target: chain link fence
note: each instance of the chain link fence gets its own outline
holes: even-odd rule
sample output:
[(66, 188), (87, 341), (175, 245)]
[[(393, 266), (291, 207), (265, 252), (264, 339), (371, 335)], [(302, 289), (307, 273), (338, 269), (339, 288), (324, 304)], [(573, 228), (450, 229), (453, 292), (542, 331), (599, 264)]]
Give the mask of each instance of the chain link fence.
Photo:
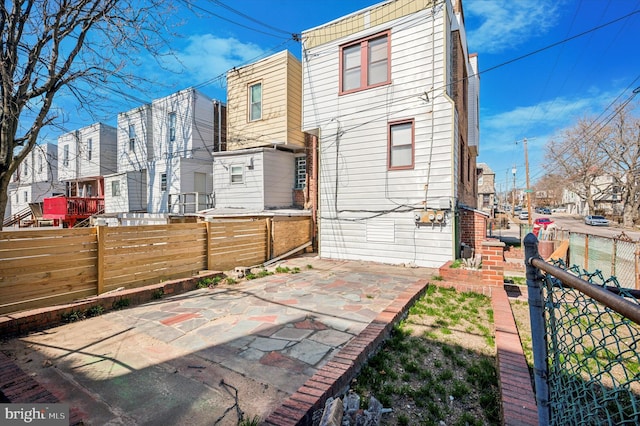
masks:
[(640, 289), (640, 283), (638, 279), (637, 266), (640, 262), (638, 258), (640, 254), (640, 242), (634, 241), (624, 236), (613, 238), (570, 232), (569, 237), (569, 253), (568, 264), (575, 265), (585, 271), (600, 271), (603, 275), (616, 277), (621, 287), (632, 289)]
[[(525, 240), (526, 258), (531, 259), (527, 267), (534, 357), (534, 377), (541, 425), (640, 425), (640, 317), (639, 292), (621, 286), (614, 275), (606, 279), (601, 270), (616, 268), (619, 261), (607, 263), (607, 256), (602, 254), (616, 242), (597, 239), (593, 242), (589, 236), (589, 246), (584, 245), (585, 259), (603, 268), (589, 274), (583, 265), (568, 267), (561, 259), (550, 265), (537, 256), (537, 239)], [(621, 260), (630, 250), (626, 248), (617, 252)]]

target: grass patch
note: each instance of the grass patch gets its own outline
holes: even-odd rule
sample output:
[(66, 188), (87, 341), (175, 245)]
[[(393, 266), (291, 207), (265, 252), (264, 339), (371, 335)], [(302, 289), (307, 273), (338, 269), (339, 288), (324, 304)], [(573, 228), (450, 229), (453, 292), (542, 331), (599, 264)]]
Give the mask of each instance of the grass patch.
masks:
[(365, 365), (351, 387), (366, 402), (372, 395), (386, 407), (392, 408), (393, 412), (383, 415), (383, 424), (438, 425), (442, 422), (453, 425), (499, 424), (499, 397), (492, 329), (493, 314), (489, 297), (473, 293), (461, 293), (452, 288), (429, 286), (422, 297), (411, 306), (407, 318), (394, 328), (389, 338), (378, 352)]

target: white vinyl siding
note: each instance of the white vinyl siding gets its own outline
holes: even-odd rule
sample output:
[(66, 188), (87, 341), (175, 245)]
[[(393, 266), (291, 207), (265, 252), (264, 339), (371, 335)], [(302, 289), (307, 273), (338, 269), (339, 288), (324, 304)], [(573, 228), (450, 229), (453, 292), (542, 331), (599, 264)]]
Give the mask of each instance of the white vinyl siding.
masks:
[[(454, 155), (452, 141), (456, 141), (454, 105), (448, 96), (432, 96), (429, 102), (419, 99), (425, 88), (446, 86), (445, 73), (446, 53), (444, 48), (451, 34), (444, 32), (447, 8), (438, 11), (434, 24), (430, 8), (372, 27), (307, 49), (303, 65), (303, 131), (319, 133), (320, 160), (319, 177), (319, 238), (320, 256), (329, 258), (415, 264), (419, 266), (437, 267), (452, 259), (454, 252), (454, 215), (450, 211), (443, 227), (416, 226), (412, 208), (423, 208), (426, 195), (427, 206), (437, 207), (452, 200), (455, 189)], [(346, 87), (336, 90), (340, 83), (344, 49), (366, 40), (375, 40), (378, 34), (388, 34), (390, 57), (388, 83), (344, 94)], [(408, 122), (407, 117), (413, 120), (413, 160), (409, 160), (408, 129), (400, 126), (396, 129), (399, 143), (393, 146), (400, 167), (390, 169), (390, 124)], [(368, 67), (375, 69), (377, 56), (375, 42)], [(371, 99), (385, 99), (377, 109)], [(396, 3), (390, 2), (388, 7), (393, 8)], [(382, 60), (377, 64), (382, 69)]]

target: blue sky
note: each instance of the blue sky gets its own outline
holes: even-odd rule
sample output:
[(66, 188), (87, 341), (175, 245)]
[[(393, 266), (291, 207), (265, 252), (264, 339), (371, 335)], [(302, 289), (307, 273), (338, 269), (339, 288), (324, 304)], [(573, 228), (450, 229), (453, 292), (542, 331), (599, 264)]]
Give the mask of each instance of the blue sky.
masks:
[[(544, 152), (546, 143), (563, 129), (572, 126), (579, 117), (607, 114), (609, 105), (617, 99), (624, 100), (640, 85), (640, 0), (463, 0), (468, 42), (471, 52), (478, 53), (481, 76), (480, 123), (480, 154), (477, 161), (487, 163), (496, 172), (496, 190), (503, 190), (512, 183), (512, 166), (517, 168), (517, 186), (525, 185), (525, 167), (523, 139), (527, 137), (531, 184), (543, 175)], [(139, 100), (149, 101), (194, 85), (212, 98), (225, 100), (224, 74), (233, 67), (249, 63), (286, 48), (299, 57), (301, 48), (290, 36), (377, 3), (373, 0), (194, 0), (199, 9), (179, 13), (182, 24), (173, 29), (180, 36), (173, 39), (170, 49), (180, 61), (166, 61), (163, 69), (149, 60), (141, 71), (159, 83), (151, 90), (135, 95), (135, 99), (114, 96), (110, 114), (98, 119), (115, 126), (116, 113), (140, 106)], [(70, 113), (65, 128), (74, 129), (91, 124), (92, 120), (81, 114)], [(597, 30), (591, 30), (627, 15), (631, 16)], [(565, 42), (560, 42), (585, 32), (589, 33)]]

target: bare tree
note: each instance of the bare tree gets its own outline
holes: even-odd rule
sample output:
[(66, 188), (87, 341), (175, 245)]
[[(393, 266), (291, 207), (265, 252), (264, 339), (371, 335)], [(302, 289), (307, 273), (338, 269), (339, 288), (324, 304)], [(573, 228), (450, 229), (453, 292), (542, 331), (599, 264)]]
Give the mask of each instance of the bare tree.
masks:
[(165, 2), (158, 0), (131, 1), (127, 0), (12, 0), (0, 4), (0, 76), (1, 80), (0, 97), (0, 218), (4, 218), (8, 197), (8, 187), (13, 173), (36, 145), (41, 131), (46, 126), (54, 124), (60, 119), (53, 99), (62, 92), (73, 94), (80, 104), (95, 102), (95, 93), (101, 88), (112, 88), (121, 85), (137, 86), (134, 76), (125, 73), (127, 64), (134, 63), (143, 51), (153, 57), (162, 45), (166, 30), (165, 21), (170, 14)]
[(631, 114), (635, 106), (629, 103), (624, 103), (616, 109), (615, 115), (608, 124), (606, 128), (608, 136), (602, 143), (600, 147), (606, 156), (606, 167), (604, 171), (613, 178), (614, 185), (620, 195), (620, 200), (623, 206), (623, 223), (625, 227), (632, 227), (639, 214), (640, 202), (640, 118)]
[(536, 196), (542, 193), (542, 198), (537, 200), (537, 205), (548, 206), (556, 206), (561, 204), (562, 200), (562, 195), (565, 184), (564, 180), (560, 175), (553, 173), (547, 173), (539, 179), (533, 186)]
[(605, 154), (599, 147), (606, 138), (606, 132), (597, 126), (592, 119), (580, 119), (575, 126), (564, 131), (559, 138), (548, 143), (547, 148), (545, 169), (550, 173), (557, 175), (564, 181), (565, 187), (575, 193), (582, 200), (586, 202), (591, 212), (595, 211), (595, 202), (601, 189), (596, 183), (598, 178), (602, 175), (605, 162)]

